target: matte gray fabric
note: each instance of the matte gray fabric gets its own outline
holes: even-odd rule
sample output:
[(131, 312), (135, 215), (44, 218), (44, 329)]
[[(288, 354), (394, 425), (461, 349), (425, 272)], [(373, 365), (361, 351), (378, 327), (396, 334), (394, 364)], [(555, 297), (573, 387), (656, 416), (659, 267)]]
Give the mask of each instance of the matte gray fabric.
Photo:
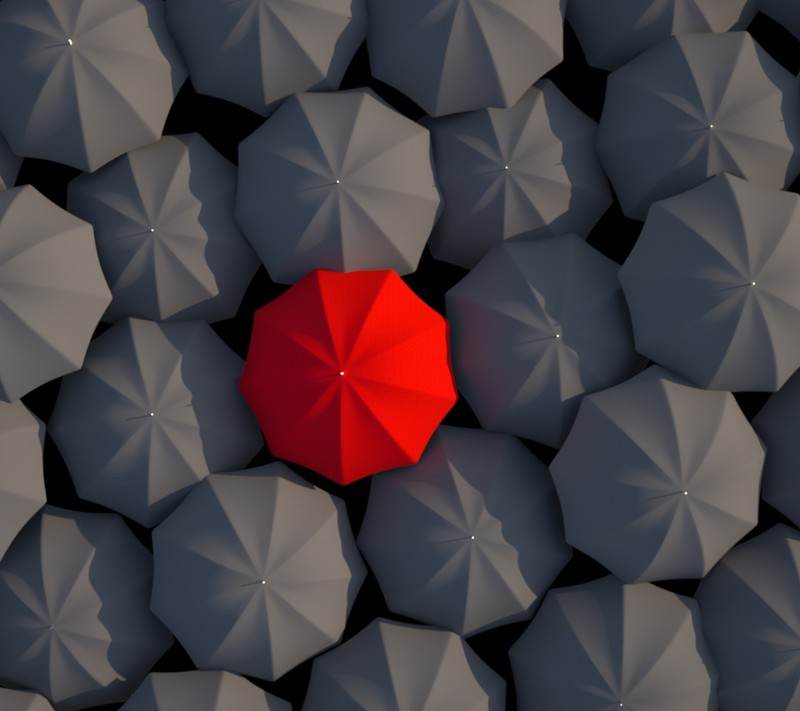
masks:
[(403, 711), (502, 711), (505, 707), (506, 683), (458, 636), (452, 632), (376, 618), (344, 644), (316, 658), (313, 662), (307, 694), (302, 709), (306, 711)]
[(17, 177), (22, 161), (22, 159), (14, 154), (8, 144), (2, 136), (0, 136), (0, 189), (13, 187)]
[(364, 0), (316, 0), (309, 2), (294, 0), (245, 0), (241, 2), (226, 0), (167, 0), (166, 15), (170, 30), (186, 61), (194, 88), (201, 93), (225, 99), (265, 116), (273, 111), (280, 101), (291, 94), (309, 90), (336, 90), (353, 56), (365, 38), (367, 22)]
[(90, 172), (126, 152), (159, 139), (172, 103), (187, 74), (166, 27), (163, 2), (159, 0), (4, 0), (0, 6), (0, 95), (0, 129), (16, 154), (60, 162)]
[(19, 401), (10, 404), (0, 401), (0, 560), (15, 537), (31, 517), (46, 503), (43, 466), (44, 424)]
[(5, 711), (53, 711), (52, 705), (41, 695), (31, 692), (0, 688), (0, 707)]
[(543, 595), (571, 556), (572, 550), (566, 545), (556, 495), (546, 466), (510, 435), (440, 425), (418, 463), (372, 477), (369, 498), (357, 542), (378, 582), (390, 610), (428, 624), (446, 627), (464, 636), (532, 617)]
[(126, 700), (156, 661), (172, 643), (172, 637), (148, 609), (152, 580), (152, 556), (116, 514), (75, 512), (47, 505), (21, 532), (0, 563), (0, 684), (34, 690), (46, 696), (58, 711), (69, 711)]
[(327, 94), (306, 93), (290, 97), (273, 116), (239, 145), (239, 176), (234, 217), (263, 262), (273, 281), (293, 284), (314, 268), (343, 271), (393, 268), (400, 276), (415, 271), (438, 212), (441, 197), (434, 184), (429, 131), (387, 106), (368, 89)]
[(595, 0), (568, 0), (566, 16), (578, 39), (587, 61), (590, 65), (612, 71), (618, 68), (642, 52), (674, 35), (690, 33), (710, 33), (745, 29), (759, 10), (759, 0), (606, 0), (602, 3)]
[(102, 319), (113, 322), (127, 315), (155, 320), (199, 318), (211, 322), (234, 317), (245, 291), (259, 265), (259, 260), (233, 220), (236, 168), (211, 147), (201, 135), (194, 133), (179, 136), (166, 136), (154, 144), (130, 152), (92, 174), (81, 174), (69, 184), (67, 208), (74, 214), (93, 224), (101, 264), (112, 291), (113, 299)]
[(800, 553), (800, 532), (780, 523), (730, 551), (699, 585), (695, 596), (701, 608), (704, 632), (719, 669), (719, 690), (720, 708), (726, 711), (786, 711), (800, 707), (800, 585), (798, 581)]
[(644, 711), (717, 711), (717, 670), (702, 631), (700, 610), (693, 599), (672, 593), (648, 583), (624, 585), (610, 575), (585, 584), (549, 591), (532, 623), (508, 652), (516, 688), (519, 711), (593, 711), (617, 709)]
[(48, 426), (51, 435), (63, 457), (79, 496), (112, 508), (146, 526), (155, 526), (175, 507), (191, 487), (210, 473), (246, 466), (263, 445), (262, 432), (237, 387), (244, 362), (201, 320), (160, 324), (137, 319), (121, 320), (91, 343), (83, 370), (64, 378)]
[(669, 39), (641, 54), (609, 76), (603, 110), (597, 134), (597, 153), (626, 215), (643, 221), (652, 202), (686, 191), (714, 175), (727, 172), (760, 184), (776, 188), (788, 186), (800, 172), (800, 85), (792, 75), (767, 54), (747, 32), (686, 34)]
[(608, 387), (629, 377), (640, 368), (641, 358), (635, 353), (629, 316), (617, 278), (618, 266), (578, 237), (572, 234), (533, 241), (500, 244), (491, 249), (475, 268), (446, 293), (446, 312), (450, 323), (454, 371), (457, 387), (474, 411), (483, 428), (518, 435), (555, 447), (561, 446), (585, 393)]
[(571, 432), (549, 467), (561, 504), (567, 541), (598, 561), (626, 583), (670, 579), (700, 578), (744, 535), (756, 525), (758, 519), (759, 489), (765, 450), (730, 392), (700, 390), (675, 380), (663, 369), (654, 367), (615, 387), (585, 397)]
[(0, 340), (0, 400), (14, 401), (40, 385), (81, 367), (92, 335), (111, 298), (98, 258), (91, 225), (65, 211), (47, 199), (31, 185), (0, 191)]
[(153, 532), (155, 574), (151, 609), (172, 630), (198, 668), (223, 669), (272, 681), (341, 639), (348, 615), (366, 572), (350, 529), (343, 501), (301, 479), (280, 462), (248, 470), (209, 476), (189, 493), (182, 503)]
[(800, 365), (800, 243), (800, 196), (758, 185), (724, 174), (682, 194), (653, 204), (640, 236), (618, 275), (630, 309), (637, 351), (702, 387), (734, 391), (777, 391)]
[(612, 202), (610, 187), (595, 155), (596, 124), (572, 104), (550, 80), (543, 80), (528, 90), (511, 108), (493, 108), (421, 121), (431, 132), (436, 177), (444, 198), (444, 207), (430, 237), (429, 244), (433, 257), (468, 268), (473, 268), (490, 247), (505, 240), (531, 239), (574, 232), (584, 238)]
[(466, 0), (458, 3), (447, 0), (367, 0), (368, 21), (367, 44), (372, 75), (402, 92), (431, 116), (476, 110), (491, 106), (509, 106), (515, 103), (529, 87), (563, 59), (563, 32), (565, 0)]
[(796, 37), (800, 40), (800, 4), (783, 0), (759, 0), (759, 10), (779, 23)]
[(266, 692), (244, 678), (226, 671), (194, 671), (167, 673), (154, 672), (148, 675), (126, 703), (121, 707), (120, 711), (291, 711), (290, 704)]

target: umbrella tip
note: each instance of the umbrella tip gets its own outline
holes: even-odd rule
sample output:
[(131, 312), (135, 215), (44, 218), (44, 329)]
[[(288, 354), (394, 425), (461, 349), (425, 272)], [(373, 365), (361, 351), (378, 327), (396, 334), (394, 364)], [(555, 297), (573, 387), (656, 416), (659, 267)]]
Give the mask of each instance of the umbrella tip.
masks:
[(74, 45), (73, 44), (73, 40), (71, 38), (67, 38), (67, 44), (70, 46)]
[(261, 585), (265, 585), (266, 584), (266, 580), (263, 579), (259, 582), (261, 582)]
[(756, 285), (756, 281), (751, 281), (751, 286), (755, 286)]
[(150, 417), (154, 417), (155, 413), (153, 412), (149, 412), (149, 415)]
[(686, 495), (684, 496), (688, 495), (688, 491), (686, 490), (684, 490), (683, 493), (683, 495)]
[(340, 182), (340, 179), (336, 179), (335, 182), (336, 184), (340, 184), (341, 180)]
[(153, 233), (154, 231), (155, 233), (155, 229), (156, 228), (153, 227), (149, 228), (149, 232)]
[(508, 165), (504, 165), (504, 170), (509, 170), (509, 166)]
[(344, 371), (339, 371), (339, 375), (342, 376), (344, 376)]
[(709, 129), (713, 129), (714, 128), (714, 124), (712, 123), (709, 124)]
[(473, 535), (471, 535), (470, 538), (470, 540), (475, 540), (475, 536)]

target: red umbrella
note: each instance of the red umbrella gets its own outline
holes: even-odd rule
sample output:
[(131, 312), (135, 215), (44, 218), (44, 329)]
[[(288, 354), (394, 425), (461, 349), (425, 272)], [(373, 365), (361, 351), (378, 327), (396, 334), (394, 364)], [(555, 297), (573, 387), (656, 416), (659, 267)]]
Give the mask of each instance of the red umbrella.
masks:
[(379, 471), (417, 463), (435, 428), (457, 399), (450, 361), (447, 320), (421, 301), (392, 270), (340, 272), (314, 270), (275, 300), (256, 311), (250, 346), (239, 387), (256, 415), (273, 454), (315, 470), (343, 485)]

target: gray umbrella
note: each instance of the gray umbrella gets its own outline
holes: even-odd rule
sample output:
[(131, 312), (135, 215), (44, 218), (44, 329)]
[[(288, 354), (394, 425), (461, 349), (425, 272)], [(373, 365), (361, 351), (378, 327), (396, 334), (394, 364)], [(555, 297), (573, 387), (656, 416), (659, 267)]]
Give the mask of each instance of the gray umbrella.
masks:
[(364, 0), (316, 0), (309, 2), (294, 0), (248, 0), (241, 2), (226, 0), (170, 0), (165, 4), (169, 27), (187, 63), (194, 88), (199, 92), (228, 100), (263, 115), (270, 113), (282, 99), (294, 93), (310, 90), (332, 90), (337, 89), (354, 54), (365, 38), (367, 21)]
[(570, 544), (592, 556), (625, 582), (702, 577), (738, 540), (756, 525), (764, 448), (730, 393), (697, 389), (654, 366), (626, 382), (584, 398), (569, 436), (549, 466), (563, 510), (566, 539)]
[(699, 585), (696, 596), (701, 608), (704, 632), (719, 669), (719, 686), (720, 708), (726, 711), (786, 711), (800, 707), (800, 550), (800, 532), (780, 523), (729, 552)]
[(367, 0), (369, 23), (367, 41), (372, 75), (401, 91), (432, 116), (482, 109), (488, 106), (509, 106), (515, 103), (531, 85), (563, 59), (564, 0), (469, 0), (458, 2), (447, 0)]
[(18, 533), (32, 516), (46, 503), (43, 466), (44, 424), (19, 401), (10, 404), (0, 401), (0, 560)]
[(589, 583), (549, 591), (535, 618), (509, 652), (520, 711), (606, 711), (632, 709), (637, 711), (716, 711), (717, 670), (701, 629), (701, 616), (696, 601), (647, 583), (624, 585), (610, 575)]
[(292, 711), (289, 703), (269, 694), (244, 678), (226, 671), (214, 670), (194, 670), (185, 672), (165, 673), (154, 672), (148, 675), (126, 703), (121, 707), (121, 711)]
[(512, 107), (486, 109), (422, 121), (431, 131), (436, 176), (444, 198), (444, 207), (429, 242), (433, 257), (471, 269), (492, 245), (505, 240), (530, 239), (573, 232), (585, 237), (612, 202), (611, 190), (595, 155), (596, 124), (572, 104), (550, 80), (542, 80), (532, 87)]
[(46, 698), (36, 693), (24, 691), (0, 688), (0, 707), (5, 711), (53, 711), (52, 705), (48, 702)]
[(745, 32), (686, 34), (666, 40), (609, 75), (603, 111), (597, 134), (597, 151), (626, 215), (643, 221), (652, 202), (686, 191), (716, 174), (727, 172), (776, 189), (788, 186), (800, 172), (800, 86), (793, 75), (776, 62)]
[(343, 501), (301, 479), (280, 462), (240, 472), (212, 475), (196, 486), (183, 501), (153, 532), (155, 574), (151, 609), (171, 629), (198, 668), (227, 670), (271, 681), (340, 640), (351, 608), (366, 571), (352, 535)]
[(610, 0), (600, 3), (595, 0), (568, 0), (566, 17), (577, 36), (586, 59), (590, 65), (613, 71), (632, 59), (637, 55), (671, 36), (688, 33), (721, 32), (744, 29), (758, 12), (760, 0), (640, 0)]
[(2, 136), (0, 136), (0, 189), (8, 188), (13, 186), (16, 180), (18, 172), (22, 162), (22, 159), (15, 155), (8, 144)]
[(148, 609), (152, 580), (152, 557), (116, 514), (75, 512), (47, 506), (22, 530), (0, 563), (0, 684), (38, 691), (47, 697), (58, 711), (68, 711), (125, 700), (171, 643), (173, 638)]
[(111, 298), (98, 258), (91, 225), (70, 214), (47, 199), (31, 185), (0, 191), (0, 336), (0, 400), (13, 401), (46, 382), (78, 369), (83, 362), (90, 339)]
[(543, 594), (572, 555), (565, 542), (553, 484), (546, 467), (513, 436), (485, 431), (439, 426), (418, 464), (374, 476), (358, 543), (378, 581), (390, 610), (426, 623), (446, 627), (466, 636), (503, 624), (531, 618)]
[(635, 373), (641, 361), (635, 352), (628, 313), (617, 278), (618, 267), (575, 234), (533, 241), (501, 244), (491, 249), (476, 267), (446, 294), (446, 308), (451, 330), (456, 384), (485, 429), (507, 432), (557, 447), (564, 441), (583, 394), (611, 386)]
[(100, 261), (111, 288), (113, 299), (103, 318), (113, 322), (124, 316), (136, 316), (155, 320), (200, 318), (211, 322), (235, 316), (249, 282), (258, 268), (259, 260), (232, 220), (237, 169), (212, 148), (201, 135), (194, 133), (178, 136), (165, 136), (158, 142), (130, 152), (92, 174), (81, 174), (70, 183), (67, 206), (72, 213), (93, 224)]
[(687, 192), (653, 204), (638, 241), (618, 274), (631, 312), (637, 351), (702, 387), (735, 391), (776, 391), (800, 365), (800, 279), (796, 278), (800, 270), (800, 198), (797, 194), (768, 188), (728, 175), (718, 176)]
[(4, 0), (0, 6), (0, 91), (5, 99), (0, 104), (0, 129), (17, 155), (53, 160), (90, 172), (121, 154), (159, 139), (173, 101), (187, 73), (166, 29), (163, 1), (151, 0)]
[(344, 644), (314, 660), (303, 711), (425, 711), (502, 711), (505, 707), (505, 681), (481, 660), (473, 650), (455, 633), (428, 627), (405, 624), (377, 618)]
[(211, 472), (246, 466), (263, 445), (260, 429), (237, 387), (244, 361), (231, 351), (205, 322), (192, 321), (161, 324), (137, 319), (121, 320), (91, 343), (84, 368), (64, 379), (47, 427), (64, 459), (80, 497), (109, 507), (151, 528), (172, 510), (191, 487)]
[(324, 94), (302, 93), (287, 100), (273, 116), (239, 145), (239, 175), (234, 216), (275, 282), (294, 283), (314, 268), (342, 271), (392, 268), (402, 276), (415, 270), (439, 210), (440, 196), (434, 184), (429, 131), (392, 109), (368, 89)]

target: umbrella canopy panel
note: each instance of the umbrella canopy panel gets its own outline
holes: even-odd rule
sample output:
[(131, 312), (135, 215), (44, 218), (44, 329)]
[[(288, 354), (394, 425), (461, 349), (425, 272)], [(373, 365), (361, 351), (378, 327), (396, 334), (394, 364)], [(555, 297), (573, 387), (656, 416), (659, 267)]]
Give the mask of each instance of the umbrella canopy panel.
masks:
[(165, 26), (164, 3), (157, 0), (5, 0), (0, 7), (0, 92), (5, 98), (0, 104), (0, 129), (17, 155), (56, 161), (90, 172), (125, 152), (159, 140), (174, 97), (188, 74)]
[(492, 108), (422, 121), (431, 131), (436, 176), (444, 198), (444, 207), (429, 241), (431, 253), (438, 259), (472, 269), (493, 244), (507, 240), (532, 239), (574, 232), (585, 238), (598, 219), (612, 203), (611, 191), (595, 154), (596, 124), (572, 104), (550, 80), (541, 80), (509, 108)]
[(315, 268), (342, 271), (391, 268), (403, 275), (415, 270), (438, 213), (440, 197), (433, 175), (429, 131), (391, 108), (367, 89), (323, 94), (302, 93), (287, 100), (273, 116), (239, 145), (239, 176), (234, 217), (260, 257), (274, 282), (293, 283)]
[(22, 161), (22, 159), (13, 153), (10, 147), (4, 138), (0, 135), (0, 190), (14, 186)]
[(46, 698), (36, 693), (24, 691), (0, 688), (0, 707), (5, 711), (53, 711), (52, 705), (48, 702)]
[(91, 225), (65, 211), (47, 199), (31, 185), (0, 191), (0, 359), (0, 400), (13, 401), (46, 382), (80, 368), (92, 335), (111, 298), (98, 258)]
[(603, 110), (597, 134), (597, 152), (626, 215), (643, 221), (651, 204), (699, 185), (711, 176), (726, 172), (766, 186), (784, 189), (800, 174), (800, 86), (795, 77), (768, 55), (747, 32), (684, 34), (662, 42), (609, 75)]

